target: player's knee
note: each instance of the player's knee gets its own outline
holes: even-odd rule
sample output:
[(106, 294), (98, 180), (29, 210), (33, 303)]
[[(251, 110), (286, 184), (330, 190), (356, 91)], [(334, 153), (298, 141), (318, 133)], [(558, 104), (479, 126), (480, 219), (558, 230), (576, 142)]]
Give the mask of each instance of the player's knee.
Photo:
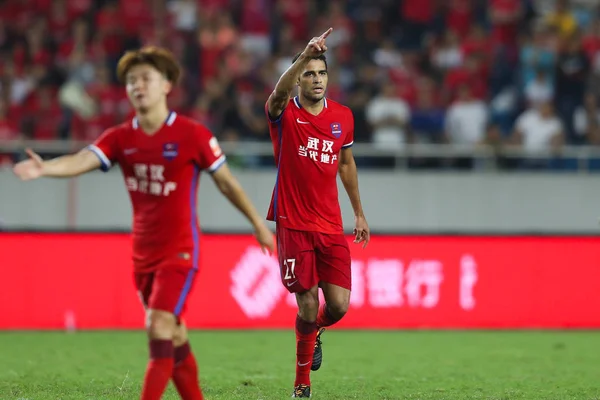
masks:
[(177, 325), (174, 331), (173, 340), (173, 344), (176, 348), (186, 343), (188, 339), (187, 330), (185, 326), (182, 322), (181, 324)]
[(299, 311), (300, 317), (306, 321), (311, 321), (316, 320), (317, 315), (319, 306), (318, 291), (316, 290), (312, 290), (301, 294), (297, 294), (297, 300)]
[(301, 298), (298, 302), (298, 305), (301, 310), (305, 310), (309, 312), (312, 311), (318, 311), (319, 304), (318, 299), (319, 298), (307, 297), (309, 296)]
[(349, 301), (344, 299), (344, 300), (329, 302), (327, 304), (327, 309), (330, 314), (337, 320), (341, 319), (347, 312), (349, 307)]
[(150, 338), (157, 339), (173, 339), (176, 328), (176, 319), (174, 315), (164, 311), (152, 310), (148, 310), (146, 324), (147, 331)]

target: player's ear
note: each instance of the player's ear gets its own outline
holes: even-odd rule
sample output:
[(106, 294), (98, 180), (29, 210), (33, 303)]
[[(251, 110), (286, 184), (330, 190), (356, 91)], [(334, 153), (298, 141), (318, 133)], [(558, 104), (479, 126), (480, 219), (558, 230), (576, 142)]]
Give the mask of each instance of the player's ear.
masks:
[(163, 88), (165, 95), (168, 95), (171, 91), (173, 87), (173, 85), (169, 80), (165, 79), (164, 78)]

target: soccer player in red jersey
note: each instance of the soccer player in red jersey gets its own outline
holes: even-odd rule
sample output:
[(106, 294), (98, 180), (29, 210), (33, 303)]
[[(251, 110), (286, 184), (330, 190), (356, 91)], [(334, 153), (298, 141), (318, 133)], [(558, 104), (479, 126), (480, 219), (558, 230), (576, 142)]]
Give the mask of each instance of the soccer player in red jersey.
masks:
[(167, 96), (177, 82), (180, 75), (180, 67), (171, 53), (162, 48), (148, 47), (125, 53), (118, 63), (117, 76), (125, 85), (127, 94), (136, 113), (134, 118), (103, 133), (95, 143), (77, 153), (45, 161), (28, 149), (29, 159), (16, 164), (13, 172), (24, 181), (44, 177), (73, 177), (99, 168), (106, 172), (113, 164), (120, 164), (133, 208), (133, 250), (134, 282), (145, 307), (150, 359), (147, 365), (141, 396), (142, 400), (160, 399), (171, 378), (181, 397), (187, 400), (204, 399), (199, 384), (196, 360), (190, 348), (186, 328), (181, 318), (198, 272), (200, 231), (197, 215), (197, 190), (201, 170), (208, 171), (222, 194), (242, 212), (253, 225), (256, 238), (263, 249), (273, 250), (274, 237), (227, 166), (225, 157), (216, 139), (206, 127), (167, 109)]
[[(265, 107), (278, 171), (267, 219), (276, 222), (277, 243), (282, 282), (288, 291), (295, 293), (299, 309), (296, 320), (296, 375), (293, 397), (310, 397), (310, 370), (317, 371), (322, 363), (321, 335), (325, 327), (333, 325), (345, 315), (349, 305), (351, 285), (351, 261), (349, 247), (344, 235), (336, 181), (338, 172), (349, 197), (355, 214), (354, 243), (363, 243), (363, 249), (370, 241), (370, 231), (362, 209), (358, 186), (357, 170), (351, 148), (354, 134), (354, 120), (350, 109), (325, 97), (328, 79), (326, 57), (326, 37), (332, 32), (331, 28), (319, 37), (313, 38), (280, 78)], [(325, 303), (319, 306), (318, 287), (324, 293)], [(294, 86), (298, 86), (298, 96), (291, 98)]]

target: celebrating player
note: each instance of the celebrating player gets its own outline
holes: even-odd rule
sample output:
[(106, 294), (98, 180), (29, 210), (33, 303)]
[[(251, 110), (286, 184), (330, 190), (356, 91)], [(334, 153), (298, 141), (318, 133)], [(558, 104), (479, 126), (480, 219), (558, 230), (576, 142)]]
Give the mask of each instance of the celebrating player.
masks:
[[(277, 243), (282, 282), (289, 292), (295, 293), (299, 309), (296, 321), (296, 375), (293, 397), (310, 397), (310, 370), (319, 370), (322, 360), (321, 335), (325, 328), (339, 321), (346, 314), (349, 304), (351, 285), (351, 261), (349, 248), (344, 235), (336, 181), (338, 172), (351, 202), (355, 216), (354, 242), (368, 245), (370, 233), (363, 211), (360, 199), (356, 166), (351, 148), (354, 134), (354, 120), (351, 111), (346, 107), (325, 97), (328, 79), (326, 56), (326, 37), (332, 32), (331, 28), (318, 37), (313, 38), (304, 50), (294, 58), (293, 63), (280, 78), (266, 105), (266, 109), (278, 172), (267, 219), (276, 222)], [(325, 303), (319, 307), (318, 287), (324, 293)], [(298, 96), (291, 98), (293, 87), (298, 86)]]
[(145, 307), (150, 359), (147, 366), (141, 396), (142, 400), (160, 399), (171, 377), (182, 399), (190, 400), (203, 399), (198, 378), (197, 364), (189, 345), (186, 328), (181, 318), (198, 272), (200, 232), (196, 209), (199, 175), (201, 170), (207, 170), (223, 195), (242, 212), (253, 225), (256, 238), (263, 250), (273, 251), (273, 236), (226, 164), (226, 159), (216, 139), (207, 128), (168, 109), (167, 96), (180, 77), (180, 68), (172, 54), (163, 48), (148, 47), (122, 55), (117, 67), (117, 77), (125, 84), (127, 94), (136, 114), (132, 120), (109, 129), (93, 144), (77, 153), (45, 161), (28, 149), (29, 159), (14, 166), (14, 173), (24, 181), (44, 177), (73, 177), (99, 168), (106, 172), (115, 162), (120, 165), (133, 207), (133, 259), (135, 284)]

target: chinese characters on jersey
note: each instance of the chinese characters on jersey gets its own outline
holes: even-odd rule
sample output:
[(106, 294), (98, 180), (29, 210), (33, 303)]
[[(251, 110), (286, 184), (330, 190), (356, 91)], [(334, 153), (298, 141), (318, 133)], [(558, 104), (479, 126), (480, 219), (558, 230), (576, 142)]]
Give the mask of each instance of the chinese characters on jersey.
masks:
[(321, 140), (317, 138), (309, 137), (306, 146), (299, 145), (298, 155), (303, 157), (307, 157), (311, 159), (316, 162), (320, 162), (326, 164), (332, 164), (336, 161), (338, 157), (333, 151), (333, 147), (334, 141), (326, 140)]
[(129, 191), (137, 192), (159, 196), (168, 196), (171, 192), (175, 190), (177, 186), (176, 182), (165, 181), (164, 174), (164, 165), (147, 164), (137, 163), (133, 165), (135, 177), (127, 176), (126, 179), (126, 186)]

